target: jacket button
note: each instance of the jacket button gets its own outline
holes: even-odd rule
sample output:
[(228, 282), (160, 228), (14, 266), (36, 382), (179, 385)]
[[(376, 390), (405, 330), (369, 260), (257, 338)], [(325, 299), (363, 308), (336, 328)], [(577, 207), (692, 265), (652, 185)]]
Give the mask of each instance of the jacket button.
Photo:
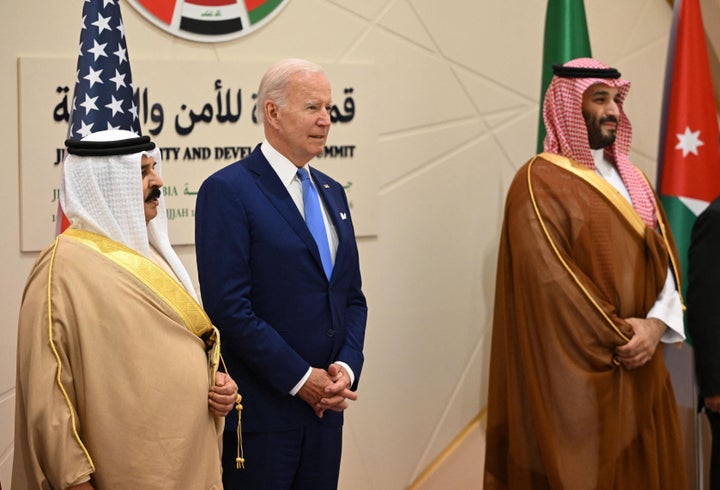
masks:
[(326, 331), (326, 335), (329, 337), (333, 337), (335, 334), (335, 333), (334, 329), (331, 328)]

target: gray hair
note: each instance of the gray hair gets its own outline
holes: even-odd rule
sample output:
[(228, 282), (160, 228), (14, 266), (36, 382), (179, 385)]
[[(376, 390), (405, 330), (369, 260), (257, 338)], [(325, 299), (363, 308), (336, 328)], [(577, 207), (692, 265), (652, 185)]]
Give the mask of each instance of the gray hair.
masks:
[(284, 106), (286, 101), (287, 91), (287, 86), (291, 78), (298, 73), (319, 73), (326, 74), (321, 66), (313, 62), (307, 60), (295, 58), (289, 58), (274, 63), (265, 73), (261, 80), (258, 91), (256, 116), (259, 123), (264, 123), (264, 108), (266, 101), (270, 100), (274, 102), (279, 106)]

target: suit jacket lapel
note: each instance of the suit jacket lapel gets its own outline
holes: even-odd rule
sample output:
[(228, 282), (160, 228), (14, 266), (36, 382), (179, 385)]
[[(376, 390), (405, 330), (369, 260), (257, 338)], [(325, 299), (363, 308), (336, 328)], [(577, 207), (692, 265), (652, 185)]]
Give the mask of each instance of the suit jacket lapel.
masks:
[(248, 167), (256, 176), (256, 183), (261, 191), (284, 218), (290, 227), (306, 245), (310, 250), (321, 271), (323, 270), (322, 263), (317, 245), (293, 199), (258, 147), (253, 153), (256, 158), (250, 161)]
[(338, 192), (333, 189), (338, 185), (333, 181), (329, 180), (326, 176), (315, 171), (311, 168), (312, 175), (318, 188), (319, 193), (327, 211), (328, 215), (337, 234), (338, 240), (338, 247), (336, 253), (334, 271), (343, 259), (345, 248), (344, 244), (348, 228), (343, 222), (348, 216), (348, 211)]
[[(312, 176), (318, 189), (318, 192), (322, 200), (331, 221), (339, 236), (342, 227), (338, 224), (341, 219), (341, 205), (332, 189), (334, 183), (328, 180), (326, 176), (323, 175), (311, 168)], [(342, 212), (346, 212), (344, 209)]]

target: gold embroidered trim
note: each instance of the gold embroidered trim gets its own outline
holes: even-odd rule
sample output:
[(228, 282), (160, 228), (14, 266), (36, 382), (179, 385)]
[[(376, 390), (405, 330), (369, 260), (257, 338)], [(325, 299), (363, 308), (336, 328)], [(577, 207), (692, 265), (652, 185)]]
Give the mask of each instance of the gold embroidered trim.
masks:
[(585, 181), (604, 195), (620, 212), (638, 234), (643, 237), (645, 237), (646, 225), (637, 213), (630, 202), (611, 184), (593, 170), (587, 167), (565, 157), (559, 155), (548, 153), (540, 153), (539, 157), (544, 159), (572, 173)]
[[(64, 236), (74, 239), (101, 254), (130, 273), (152, 291), (179, 315), (188, 330), (204, 341), (208, 354), (210, 386), (214, 386), (220, 361), (227, 372), (225, 364), (220, 355), (220, 334), (207, 315), (204, 310), (182, 286), (164, 270), (152, 261), (133, 250), (115, 241), (97, 234), (82, 230), (69, 228), (62, 232)], [(236, 406), (238, 413), (238, 458), (242, 453), (242, 445), (240, 431), (241, 396), (238, 394)]]
[[(69, 228), (62, 234), (74, 239), (95, 250), (130, 273), (151, 290), (175, 311), (180, 316), (188, 330), (203, 339), (212, 332), (214, 328), (209, 318), (202, 308), (176, 280), (172, 278), (160, 267), (148, 258), (121, 244), (108, 238), (83, 230)], [(214, 340), (218, 337), (213, 333)]]
[[(547, 158), (548, 156), (555, 157), (558, 155), (543, 153), (535, 157), (529, 162), (527, 170), (527, 180), (529, 193), (535, 213), (545, 236), (558, 259), (580, 289), (611, 327), (621, 338), (627, 342), (630, 340), (614, 323), (601, 307), (582, 283), (564, 259), (550, 235), (543, 219), (540, 213), (534, 194), (531, 178), (531, 172), (533, 164), (538, 157), (549, 160), (553, 163), (557, 163)], [(618, 196), (626, 202), (628, 202), (622, 196)], [(565, 165), (557, 164), (564, 168)], [(558, 156), (558, 158), (567, 159)]]
[(52, 290), (53, 270), (56, 252), (59, 242), (59, 236), (55, 241), (50, 260), (47, 284), (47, 302), (48, 328), (49, 344), (56, 360), (57, 366), (56, 382), (64, 397), (69, 410), (73, 434), (76, 440), (80, 446), (86, 458), (92, 469), (91, 473), (95, 472), (95, 466), (89, 453), (86, 447), (79, 436), (75, 414), (75, 410), (69, 396), (62, 383), (61, 378), (63, 366), (53, 339), (53, 323), (52, 300)]

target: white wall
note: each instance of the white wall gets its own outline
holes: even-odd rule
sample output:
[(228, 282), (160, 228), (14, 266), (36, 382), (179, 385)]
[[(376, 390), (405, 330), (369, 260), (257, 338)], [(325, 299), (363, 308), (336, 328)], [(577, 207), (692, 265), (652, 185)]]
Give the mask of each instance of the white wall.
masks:
[[(535, 146), (545, 0), (294, 0), (268, 26), (246, 38), (217, 45), (193, 43), (172, 37), (145, 21), (127, 3), (122, 6), (131, 59), (216, 59), (222, 61), (271, 61), (293, 55), (323, 62), (373, 61), (380, 75), (378, 102), (380, 197), (378, 238), (360, 240), (361, 261), (370, 310), (366, 349), (366, 366), (360, 388), (360, 399), (348, 410), (341, 489), (402, 489), (412, 482), (485, 405), (496, 252), (505, 191), (515, 170), (533, 154)], [(0, 481), (8, 489), (12, 456), (16, 319), (23, 285), (35, 255), (19, 253), (17, 62), (18, 56), (76, 57), (82, 1), (78, 0), (0, 0), (0, 143), (4, 158), (0, 188), (3, 232), (0, 236), (0, 310), (5, 320), (0, 327)], [(609, 0), (585, 2), (593, 54), (634, 82), (626, 108), (635, 127), (633, 159), (654, 181), (661, 96), (671, 11), (666, 0)], [(194, 247), (181, 247), (181, 257), (195, 277)]]

